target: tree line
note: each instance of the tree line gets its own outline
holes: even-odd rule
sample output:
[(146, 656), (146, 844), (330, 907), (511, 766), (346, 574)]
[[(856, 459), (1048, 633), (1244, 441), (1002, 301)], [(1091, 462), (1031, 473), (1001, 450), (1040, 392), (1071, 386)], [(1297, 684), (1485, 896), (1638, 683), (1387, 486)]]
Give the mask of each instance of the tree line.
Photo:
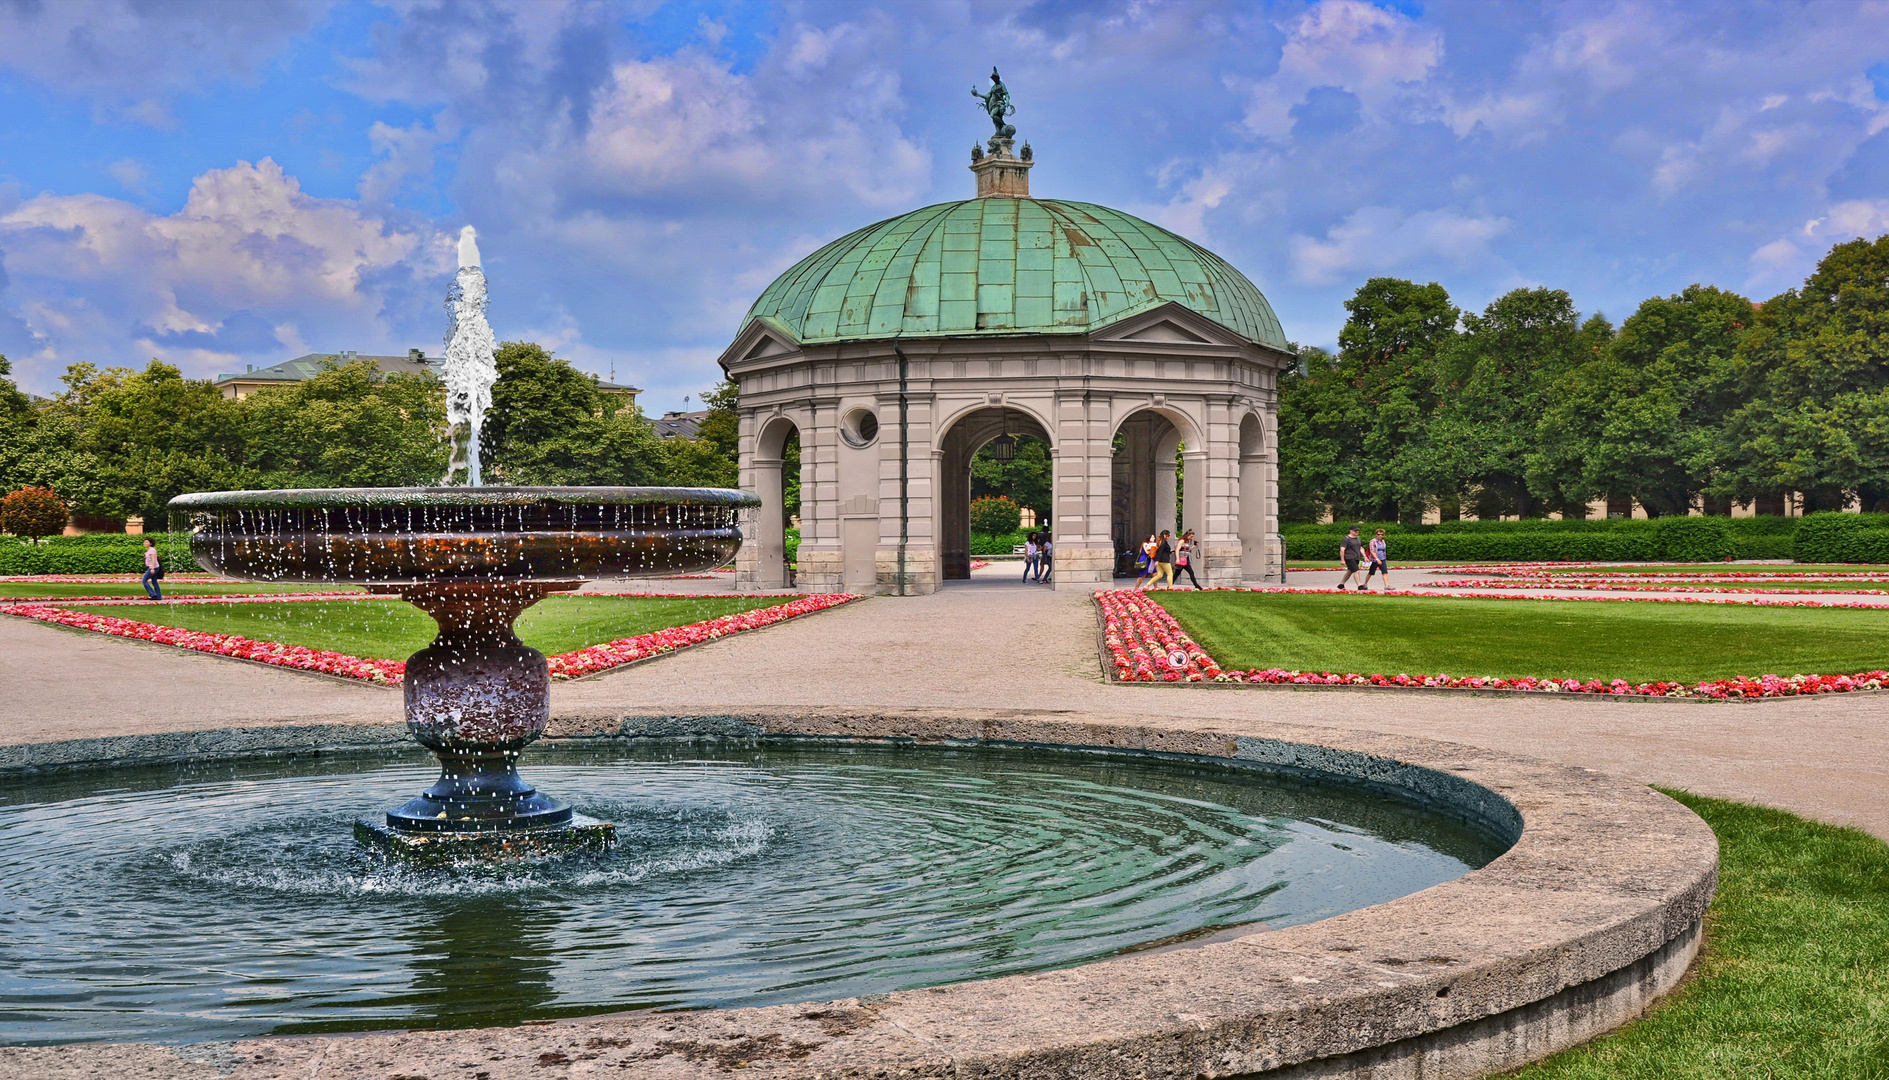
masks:
[(1385, 277), (1368, 280), (1349, 301), (1337, 353), (1301, 346), (1299, 366), (1281, 377), (1279, 424), (1281, 518), (1415, 522), (1433, 508), (1443, 517), (1585, 517), (1592, 500), (1639, 503), (1650, 517), (1729, 513), (1734, 502), (1771, 510), (1793, 493), (1805, 512), (1841, 509), (1854, 500), (1866, 511), (1889, 511), (1889, 240), (1889, 235), (1833, 247), (1802, 286), (1760, 303), (1714, 286), (1695, 285), (1678, 294), (1647, 299), (1617, 327), (1599, 313), (1583, 319), (1565, 290), (1516, 288), (1477, 313), (1458, 310), (1442, 286)]
[[(176, 367), (154, 360), (142, 370), (77, 363), (66, 369), (62, 393), (36, 401), (14, 386), (7, 361), (0, 356), (0, 494), (26, 487), (50, 488), (79, 515), (161, 522), (168, 499), (188, 491), (303, 487), (424, 486), (438, 483), (448, 463), (443, 385), (430, 375), (381, 372), (371, 361), (329, 362), (312, 379), (228, 401), (211, 381), (184, 378)], [(737, 424), (733, 386), (725, 383), (703, 398), (710, 411), (694, 438), (662, 439), (636, 407), (623, 409), (590, 378), (531, 342), (506, 342), (496, 356), (500, 376), (482, 432), (481, 464), (489, 483), (528, 485), (667, 485), (734, 487), (737, 479)]]

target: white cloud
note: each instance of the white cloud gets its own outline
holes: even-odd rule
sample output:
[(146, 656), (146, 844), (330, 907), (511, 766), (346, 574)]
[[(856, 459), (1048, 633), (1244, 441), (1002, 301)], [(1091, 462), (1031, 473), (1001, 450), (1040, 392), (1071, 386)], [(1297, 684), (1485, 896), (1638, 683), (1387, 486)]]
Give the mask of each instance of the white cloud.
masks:
[(0, 250), (4, 250), (10, 312), (25, 323), (37, 346), (25, 366), (47, 367), (76, 359), (124, 361), (127, 342), (143, 353), (181, 362), (192, 374), (205, 375), (238, 351), (218, 337), (241, 323), (247, 333), (285, 344), (302, 342), (296, 325), (320, 325), (324, 336), (343, 333), (380, 342), (390, 337), (383, 310), (387, 293), (423, 275), (443, 281), (451, 269), (447, 239), (431, 229), (396, 228), (347, 201), (310, 197), (269, 158), (199, 175), (180, 211), (163, 216), (99, 195), (43, 195), (19, 202), (0, 214)]
[(1490, 241), (1510, 230), (1508, 218), (1470, 215), (1447, 209), (1425, 210), (1411, 215), (1390, 207), (1373, 206), (1361, 208), (1330, 229), (1323, 240), (1301, 235), (1292, 235), (1289, 244), (1296, 276), (1305, 283), (1326, 284), (1344, 277), (1377, 273), (1408, 264), (1441, 260), (1459, 266), (1491, 258)]
[(1405, 15), (1356, 0), (1321, 0), (1289, 25), (1277, 72), (1253, 88), (1245, 120), (1251, 131), (1279, 140), (1291, 132), (1291, 108), (1305, 101), (1307, 92), (1315, 87), (1338, 87), (1357, 95), (1366, 118), (1383, 118), (1414, 85), (1425, 81), (1443, 59), (1442, 33), (1421, 25)]
[(294, 39), (317, 23), (328, 6), (327, 0), (272, 0), (266, 3), (231, 3), (220, 0), (171, 0), (160, 5), (136, 0), (52, 0), (48, 2), (0, 4), (0, 67), (39, 81), (56, 93), (82, 97), (112, 116), (164, 127), (172, 125), (168, 102), (177, 95), (223, 81), (252, 82), (261, 66)]
[(1871, 239), (1889, 232), (1889, 198), (1869, 200), (1848, 200), (1831, 205), (1822, 216), (1808, 220), (1802, 227), (1757, 248), (1749, 258), (1749, 273), (1744, 288), (1755, 296), (1771, 294), (1796, 285), (1809, 274), (1819, 260), (1836, 244), (1860, 238)]

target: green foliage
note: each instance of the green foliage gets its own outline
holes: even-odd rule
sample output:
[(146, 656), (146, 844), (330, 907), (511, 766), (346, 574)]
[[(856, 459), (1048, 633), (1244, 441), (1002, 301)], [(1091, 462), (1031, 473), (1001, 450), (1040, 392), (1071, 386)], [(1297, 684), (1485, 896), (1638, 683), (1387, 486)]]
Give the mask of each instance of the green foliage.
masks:
[(79, 513), (113, 517), (140, 516), (161, 522), (167, 501), (183, 492), (241, 487), (248, 475), (242, 465), (243, 409), (236, 401), (226, 401), (208, 381), (184, 379), (176, 367), (154, 360), (141, 371), (124, 368), (99, 369), (90, 363), (71, 364), (63, 378), (66, 389), (46, 411), (71, 423), (75, 431), (72, 466), (86, 477), (81, 491), (64, 493)]
[(709, 414), (702, 419), (693, 438), (673, 438), (666, 441), (667, 473), (664, 483), (681, 486), (736, 487), (738, 482), (738, 444), (739, 428), (735, 384), (729, 379), (702, 397)]
[(1792, 558), (1799, 562), (1842, 563), (1889, 563), (1889, 514), (1860, 514), (1825, 512), (1805, 516), (1794, 535)]
[(1806, 492), (1809, 509), (1840, 509), (1845, 491), (1860, 495), (1865, 510), (1889, 510), (1889, 234), (1870, 241), (1861, 239), (1833, 247), (1801, 289), (1788, 291), (1764, 303), (1750, 332), (1741, 340), (1736, 359), (1737, 392), (1744, 403), (1727, 422), (1723, 438), (1728, 469), (1718, 488), (1739, 497), (1793, 490)]
[(1727, 518), (1702, 517), (1666, 517), (1655, 520), (1651, 531), (1654, 556), (1659, 560), (1677, 562), (1703, 562), (1735, 557), (1737, 546), (1732, 537)]
[(971, 533), (1011, 535), (1019, 529), (1021, 520), (1021, 508), (1015, 501), (1003, 496), (987, 496), (972, 500), (969, 510)]
[(68, 511), (64, 502), (51, 490), (41, 487), (23, 487), (0, 499), (0, 531), (36, 541), (41, 538), (61, 534), (68, 520)]
[(1027, 540), (1027, 533), (1020, 530), (1001, 534), (989, 534), (973, 532), (970, 539), (970, 554), (974, 556), (1009, 555), (1013, 553), (1016, 547), (1023, 545)]
[[(90, 534), (79, 536), (54, 536), (41, 543), (33, 544), (9, 537), (0, 537), (0, 575), (53, 574), (137, 574), (143, 571), (143, 537), (120, 534)], [(189, 551), (188, 536), (184, 534), (156, 534), (149, 537), (156, 541), (162, 563), (168, 570), (193, 571), (197, 566)]]
[(405, 486), (437, 483), (446, 468), (447, 446), (440, 436), (444, 426), (443, 386), (432, 378), (404, 373), (382, 374), (371, 361), (359, 360), (344, 365), (330, 359), (313, 378), (292, 386), (258, 391), (244, 403), (244, 460), (254, 486), (267, 488)]
[(1583, 326), (1566, 291), (1538, 288), (1514, 290), (1494, 300), (1481, 315), (1465, 314), (1463, 333), (1441, 359), (1438, 375), (1438, 409), (1430, 425), (1429, 486), (1433, 491), (1474, 494), (1478, 517), (1508, 513), (1533, 518), (1555, 510), (1585, 514), (1585, 500), (1570, 500), (1558, 492), (1545, 499), (1527, 484), (1528, 457), (1535, 448), (1537, 427), (1558, 383), (1578, 366), (1594, 345), (1612, 332), (1603, 320)]
[(493, 389), (493, 404), (482, 429), (481, 463), (488, 482), (525, 485), (641, 485), (662, 483), (667, 469), (667, 453), (660, 438), (635, 407), (617, 410), (615, 400), (601, 392), (590, 378), (531, 342), (504, 342), (495, 356), (500, 377)]
[(1647, 299), (1610, 340), (1589, 346), (1593, 356), (1565, 377), (1555, 389), (1538, 425), (1538, 447), (1528, 458), (1530, 484), (1539, 492), (1552, 492), (1567, 502), (1629, 495), (1654, 516), (1683, 515), (1720, 474), (1720, 429), (1737, 401), (1733, 392), (1733, 355), (1753, 317), (1750, 301), (1736, 294), (1694, 284), (1677, 295)]
[(979, 449), (971, 464), (972, 494), (974, 499), (986, 496), (1005, 496), (1019, 505), (1035, 511), (1038, 521), (1048, 521), (1051, 515), (1052, 464), (1047, 445), (1042, 440), (1028, 436), (1017, 436), (1012, 461), (1002, 462), (997, 460), (989, 443)]

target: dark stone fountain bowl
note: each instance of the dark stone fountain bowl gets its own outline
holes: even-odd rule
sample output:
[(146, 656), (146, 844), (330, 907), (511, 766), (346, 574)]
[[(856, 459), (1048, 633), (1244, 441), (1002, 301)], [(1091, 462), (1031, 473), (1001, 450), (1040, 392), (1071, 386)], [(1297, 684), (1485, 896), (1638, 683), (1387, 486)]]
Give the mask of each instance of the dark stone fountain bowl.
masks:
[(613, 824), (575, 817), (568, 805), (536, 791), (517, 774), (517, 757), (548, 726), (550, 674), (545, 656), (517, 639), (512, 624), (521, 612), (550, 593), (578, 589), (586, 579), (642, 577), (710, 569), (728, 562), (740, 545), (739, 511), (760, 504), (752, 494), (726, 489), (589, 487), (565, 488), (452, 487), (391, 489), (318, 489), (197, 493), (173, 498), (168, 510), (187, 524), (194, 559), (211, 571), (243, 580), (353, 583), (396, 595), (430, 613), (439, 635), (407, 661), (403, 683), (408, 728), (442, 763), (439, 781), (379, 821), (357, 821), (356, 837), (393, 855), (427, 862), (523, 857), (607, 846), (615, 841)]
[(194, 493), (171, 500), (170, 513), (186, 518), (194, 558), (205, 568), (228, 577), (251, 581), (334, 582), (380, 585), (462, 582), (545, 582), (650, 576), (705, 570), (728, 562), (740, 545), (739, 511), (760, 504), (753, 495), (728, 489), (613, 487), (443, 487), (439, 488), (315, 489)]

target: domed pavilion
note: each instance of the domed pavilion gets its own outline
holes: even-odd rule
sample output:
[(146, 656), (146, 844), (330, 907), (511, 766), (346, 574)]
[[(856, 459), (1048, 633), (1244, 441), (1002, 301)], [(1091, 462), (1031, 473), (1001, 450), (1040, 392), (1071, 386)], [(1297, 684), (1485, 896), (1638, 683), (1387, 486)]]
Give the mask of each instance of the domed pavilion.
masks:
[[(1053, 513), (1036, 527), (1053, 533), (1056, 589), (1106, 587), (1151, 532), (1194, 529), (1204, 548), (1194, 571), (1207, 586), (1283, 580), (1283, 546), (1276, 532), (1276, 373), (1296, 361), (1273, 309), (1255, 285), (1223, 259), (1172, 232), (1105, 206), (1029, 196), (1030, 147), (1013, 155), (1011, 129), (995, 116), (999, 134), (972, 156), (978, 197), (930, 206), (857, 230), (809, 254), (762, 292), (719, 362), (739, 387), (741, 486), (759, 494), (764, 505), (749, 514), (737, 567), (738, 588), (917, 594), (969, 576), (971, 461), (981, 447), (1004, 436), (1041, 438), (1051, 454)], [(784, 548), (783, 449), (798, 434), (801, 502), (797, 573), (789, 575)]]

